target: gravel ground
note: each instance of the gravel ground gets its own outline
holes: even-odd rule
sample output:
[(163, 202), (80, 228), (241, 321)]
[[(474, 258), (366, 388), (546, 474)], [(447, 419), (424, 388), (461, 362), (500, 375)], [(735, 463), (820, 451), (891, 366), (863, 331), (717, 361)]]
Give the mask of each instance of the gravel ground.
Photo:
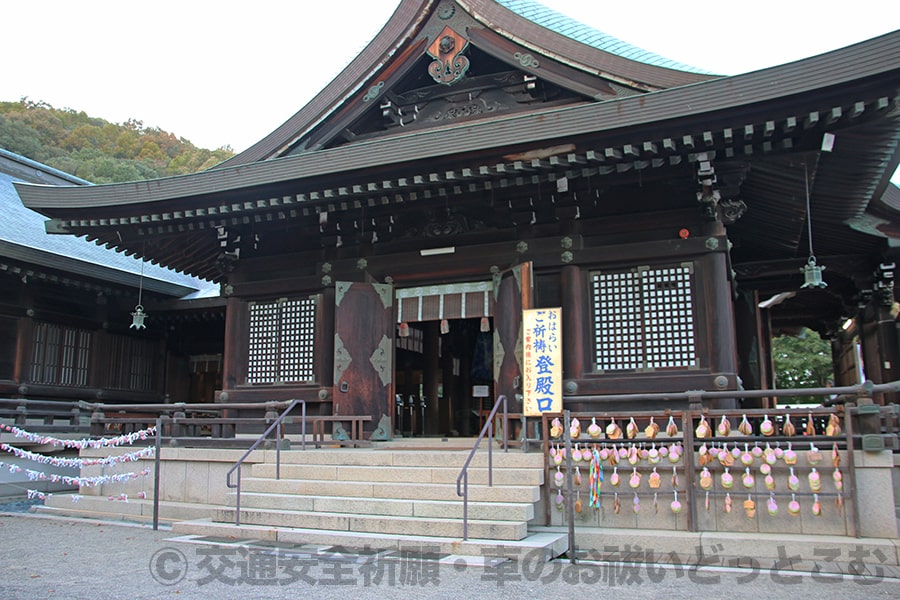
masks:
[(605, 593), (625, 599), (655, 595), (669, 599), (692, 599), (701, 596), (738, 598), (783, 597), (790, 594), (792, 600), (836, 598), (900, 598), (900, 581), (884, 578), (865, 586), (852, 578), (814, 578), (808, 574), (781, 581), (767, 571), (704, 569), (700, 571), (633, 568), (620, 564), (586, 564), (572, 567), (566, 562), (519, 564), (511, 561), (489, 569), (479, 560), (468, 566), (457, 561), (446, 564), (413, 555), (398, 558), (337, 554), (306, 546), (291, 549), (253, 548), (228, 540), (189, 543), (166, 530), (155, 531), (145, 526), (9, 512), (0, 514), (0, 596), (5, 600), (41, 598), (89, 599), (118, 598), (147, 599), (165, 598), (202, 599), (239, 596), (243, 599), (314, 597), (318, 599), (385, 598), (550, 598)]
[(8, 512), (9, 513), (26, 513), (30, 511), (32, 507), (43, 505), (43, 500), (34, 499), (30, 500), (26, 499), (0, 499), (0, 513)]

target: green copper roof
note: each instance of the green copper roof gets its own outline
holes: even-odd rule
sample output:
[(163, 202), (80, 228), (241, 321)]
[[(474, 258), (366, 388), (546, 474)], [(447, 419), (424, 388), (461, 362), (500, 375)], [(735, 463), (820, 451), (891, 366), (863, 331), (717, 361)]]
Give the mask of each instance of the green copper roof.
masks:
[(498, 4), (541, 26), (589, 46), (632, 60), (650, 65), (701, 74), (709, 74), (709, 72), (665, 58), (635, 46), (592, 28), (576, 20), (548, 8), (533, 0), (497, 0)]

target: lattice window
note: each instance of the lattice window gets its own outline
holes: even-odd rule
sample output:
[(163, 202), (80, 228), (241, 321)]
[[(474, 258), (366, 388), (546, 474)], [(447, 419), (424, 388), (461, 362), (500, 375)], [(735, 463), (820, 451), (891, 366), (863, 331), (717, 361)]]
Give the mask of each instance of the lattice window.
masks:
[(291, 299), (283, 298), (273, 302), (251, 302), (249, 306), (250, 321), (249, 332), (249, 349), (247, 379), (248, 384), (292, 383), (314, 380), (314, 357), (316, 297), (312, 296), (301, 299)]
[(113, 389), (147, 392), (155, 391), (159, 360), (158, 342), (121, 335), (110, 335), (108, 341), (109, 347), (107, 368), (105, 372), (107, 380), (106, 385)]
[(597, 371), (632, 370), (648, 370), (697, 367), (692, 285), (692, 267), (687, 265), (648, 268), (644, 267), (625, 272), (596, 273), (592, 274), (594, 309), (594, 322), (596, 346), (595, 361)]
[(87, 331), (45, 323), (34, 323), (32, 346), (32, 358), (30, 368), (30, 382), (35, 383), (69, 386), (86, 386), (88, 381), (89, 362), (91, 349), (91, 333)]

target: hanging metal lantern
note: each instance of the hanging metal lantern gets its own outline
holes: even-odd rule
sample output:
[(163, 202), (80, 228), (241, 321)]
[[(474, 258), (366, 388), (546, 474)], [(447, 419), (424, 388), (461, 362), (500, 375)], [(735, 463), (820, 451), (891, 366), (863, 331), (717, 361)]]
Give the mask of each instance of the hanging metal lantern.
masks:
[(128, 327), (138, 330), (147, 328), (143, 321), (146, 319), (147, 315), (144, 311), (142, 304), (143, 278), (144, 276), (144, 260), (142, 256), (141, 261), (141, 265), (139, 283), (139, 293), (138, 302), (135, 307), (135, 311), (131, 313), (133, 319), (132, 324)]
[(815, 256), (810, 256), (808, 262), (801, 270), (803, 272), (805, 282), (800, 288), (823, 288), (827, 287), (827, 283), (823, 279), (822, 272), (827, 268), (824, 266), (817, 266)]
[(148, 315), (145, 313), (142, 305), (138, 304), (135, 308), (135, 311), (131, 313), (133, 319), (132, 323), (129, 328), (133, 328), (139, 330), (147, 328), (143, 321)]

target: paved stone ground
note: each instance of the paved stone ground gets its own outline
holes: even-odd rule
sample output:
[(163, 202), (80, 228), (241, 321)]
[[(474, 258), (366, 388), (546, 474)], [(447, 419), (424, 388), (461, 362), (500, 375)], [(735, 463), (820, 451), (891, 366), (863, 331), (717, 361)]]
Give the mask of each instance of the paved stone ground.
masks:
[(243, 599), (315, 597), (322, 600), (356, 598), (442, 598), (446, 599), (591, 597), (602, 594), (624, 599), (656, 597), (679, 600), (702, 596), (735, 598), (790, 597), (794, 600), (837, 598), (900, 598), (900, 580), (886, 577), (840, 577), (746, 569), (633, 567), (620, 563), (586, 563), (573, 567), (563, 560), (546, 563), (531, 559), (464, 562), (458, 557), (447, 562), (434, 561), (426, 552), (411, 552), (400, 555), (373, 552), (349, 553), (336, 548), (294, 545), (279, 547), (258, 543), (251, 546), (232, 540), (181, 538), (166, 530), (155, 531), (145, 526), (9, 512), (0, 514), (0, 597), (9, 600), (40, 598), (91, 599), (116, 598), (151, 599), (164, 598), (197, 599), (239, 597)]

